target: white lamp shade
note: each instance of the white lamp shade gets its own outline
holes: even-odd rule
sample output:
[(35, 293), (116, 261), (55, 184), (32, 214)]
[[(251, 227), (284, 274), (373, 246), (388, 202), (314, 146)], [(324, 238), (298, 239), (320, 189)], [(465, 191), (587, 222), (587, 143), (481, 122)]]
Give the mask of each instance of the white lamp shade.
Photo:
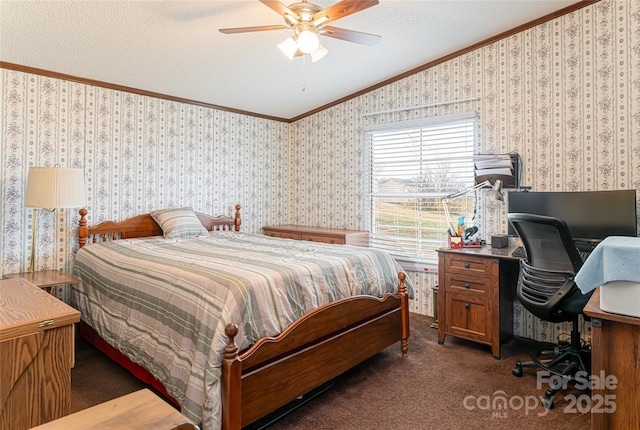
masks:
[(312, 62), (316, 62), (322, 59), (328, 52), (328, 51), (323, 45), (319, 43), (318, 47), (315, 51), (311, 53)]
[(28, 175), (25, 196), (25, 206), (33, 208), (47, 208), (51, 209), (60, 208), (73, 208), (85, 206), (85, 197), (84, 174), (83, 169), (64, 168), (56, 167), (30, 167)]
[(295, 40), (291, 37), (289, 37), (283, 42), (277, 45), (281, 52), (291, 60), (293, 60), (293, 59), (298, 48)]

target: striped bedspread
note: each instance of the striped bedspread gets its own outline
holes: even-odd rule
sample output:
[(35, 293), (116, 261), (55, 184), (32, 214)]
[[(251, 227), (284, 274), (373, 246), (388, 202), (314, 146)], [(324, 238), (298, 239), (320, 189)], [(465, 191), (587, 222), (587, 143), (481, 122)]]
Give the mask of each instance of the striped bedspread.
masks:
[[(202, 422), (204, 430), (219, 428), (221, 411), (218, 381), (221, 373), (220, 362), (226, 339), (223, 328), (230, 322), (235, 322), (240, 329), (236, 341), (241, 351), (263, 337), (277, 335), (297, 319), (314, 308), (348, 296), (363, 294), (381, 297), (387, 292), (397, 293), (399, 267), (387, 253), (369, 248), (329, 245), (233, 232), (216, 232), (191, 239), (165, 239), (160, 237), (122, 240), (87, 245), (77, 252), (73, 273), (83, 280), (72, 288), (72, 305), (81, 311), (82, 319), (112, 345), (154, 375), (180, 404), (184, 415), (196, 422)], [(408, 293), (413, 297), (413, 286), (407, 281)]]

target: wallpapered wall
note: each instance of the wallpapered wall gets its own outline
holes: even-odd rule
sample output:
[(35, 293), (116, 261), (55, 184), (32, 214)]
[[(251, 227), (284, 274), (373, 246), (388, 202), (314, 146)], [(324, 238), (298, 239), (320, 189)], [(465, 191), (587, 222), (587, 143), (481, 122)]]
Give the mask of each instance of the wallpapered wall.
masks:
[[(28, 166), (55, 166), (84, 168), (86, 180), (88, 219), (90, 225), (109, 219), (118, 220), (160, 208), (190, 206), (199, 211), (212, 214), (229, 214), (230, 207), (238, 203), (242, 205), (243, 231), (259, 232), (262, 225), (284, 221), (287, 213), (287, 162), (288, 124), (158, 99), (2, 69), (2, 141), (0, 148), (2, 163), (0, 190), (1, 207), (0, 275), (27, 270), (31, 244), (32, 210), (23, 207)], [(78, 209), (63, 209), (52, 214), (39, 211), (36, 246), (38, 269), (63, 269), (68, 272), (77, 246)], [(66, 288), (58, 288), (56, 294), (66, 300)]]
[[(523, 159), (523, 183), (538, 191), (640, 189), (640, 0), (603, 1), (479, 49), (291, 124), (267, 120), (2, 69), (2, 127), (0, 187), (1, 210), (0, 275), (26, 269), (30, 251), (31, 210), (23, 207), (24, 189), (29, 165), (56, 165), (85, 168), (90, 224), (107, 219), (121, 219), (157, 208), (188, 205), (206, 213), (228, 213), (231, 204), (243, 204), (244, 231), (259, 232), (261, 225), (285, 222), (343, 228), (368, 229), (368, 163), (362, 137), (364, 125), (466, 111), (480, 112), (480, 153), (520, 153)], [(76, 247), (77, 210), (67, 210), (40, 214), (37, 237), (38, 267), (69, 270)], [(541, 323), (516, 304), (515, 331), (518, 335), (552, 341), (567, 327)], [(483, 200), (481, 195), (476, 222), (485, 236), (507, 231), (505, 205)], [(411, 311), (433, 316), (431, 289), (438, 282), (435, 273), (409, 273), (417, 288), (417, 297), (411, 301)], [(438, 106), (387, 113), (375, 113), (432, 104)], [(66, 289), (60, 287), (55, 294), (66, 300)]]
[[(480, 142), (477, 153), (520, 153), (523, 163), (522, 185), (531, 186), (534, 191), (568, 191), (640, 189), (640, 0), (600, 2), (479, 49), (296, 122), (291, 129), (290, 220), (306, 224), (356, 228), (367, 228), (367, 176), (368, 165), (364, 156), (363, 127), (371, 124), (468, 111), (478, 111)], [(514, 331), (517, 335), (555, 342), (557, 334), (569, 332), (567, 326), (542, 323), (516, 303)], [(483, 200), (481, 192), (476, 222), (485, 237), (507, 231), (506, 205)], [(418, 288), (418, 297), (412, 301), (412, 311), (433, 315), (431, 287), (437, 284), (436, 274), (410, 273)], [(434, 107), (379, 114), (374, 113), (441, 103)]]

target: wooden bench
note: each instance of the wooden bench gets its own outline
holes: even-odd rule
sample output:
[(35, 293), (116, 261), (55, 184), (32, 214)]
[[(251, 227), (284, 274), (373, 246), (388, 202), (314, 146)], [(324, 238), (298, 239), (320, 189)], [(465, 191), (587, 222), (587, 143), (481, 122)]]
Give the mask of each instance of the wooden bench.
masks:
[(32, 430), (84, 430), (88, 429), (99, 430), (115, 429), (122, 430), (198, 430), (198, 427), (163, 400), (146, 388), (135, 392), (75, 413), (33, 428)]

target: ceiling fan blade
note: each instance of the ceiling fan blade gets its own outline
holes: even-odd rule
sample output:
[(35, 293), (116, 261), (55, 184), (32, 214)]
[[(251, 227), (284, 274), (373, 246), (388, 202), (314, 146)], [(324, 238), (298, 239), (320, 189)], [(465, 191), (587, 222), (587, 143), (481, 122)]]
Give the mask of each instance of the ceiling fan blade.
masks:
[(252, 32), (264, 31), (279, 30), (288, 29), (289, 27), (282, 25), (269, 25), (265, 26), (259, 26), (245, 27), (229, 28), (219, 29), (219, 31), (226, 34), (230, 34)]
[(379, 4), (379, 0), (343, 0), (313, 15), (313, 21), (319, 21), (322, 25), (330, 22)]
[(381, 36), (372, 34), (328, 26), (324, 26), (320, 31), (320, 35), (326, 36), (368, 46), (372, 46), (376, 44), (381, 40)]
[(259, 1), (278, 13), (279, 14), (284, 16), (284, 15), (288, 13), (294, 17), (298, 16), (286, 6), (284, 4), (277, 0), (259, 0)]

